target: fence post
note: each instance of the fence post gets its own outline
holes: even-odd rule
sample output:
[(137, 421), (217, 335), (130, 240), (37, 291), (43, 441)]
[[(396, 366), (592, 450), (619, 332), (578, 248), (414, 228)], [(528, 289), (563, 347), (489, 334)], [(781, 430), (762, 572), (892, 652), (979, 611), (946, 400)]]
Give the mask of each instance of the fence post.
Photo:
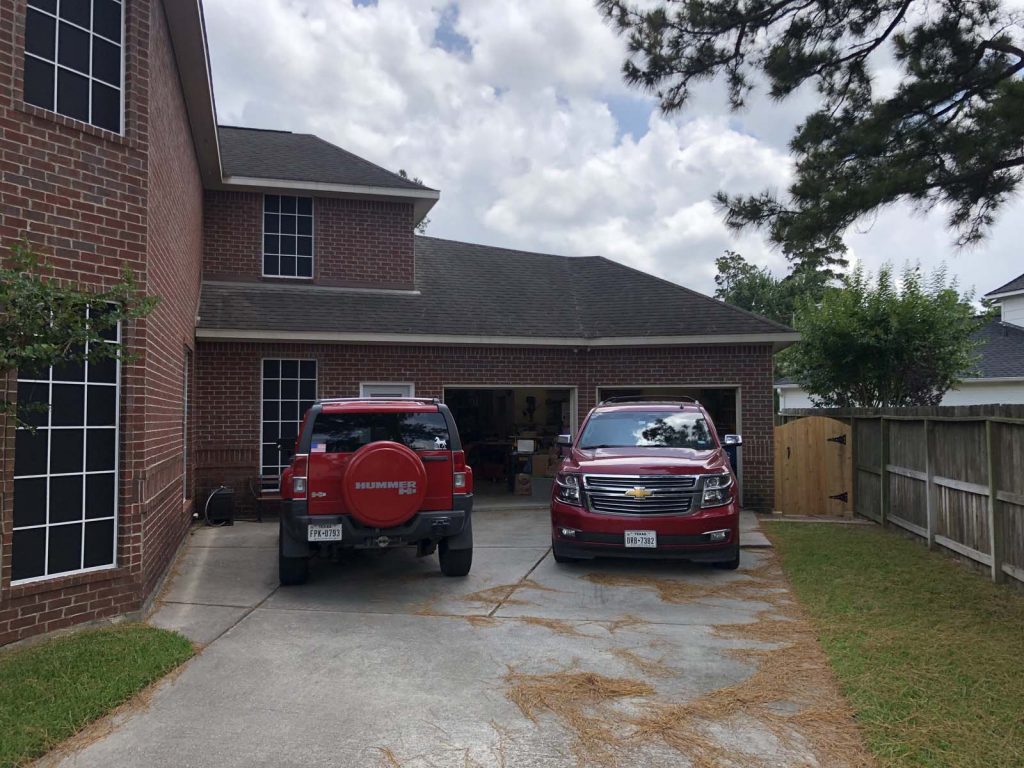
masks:
[(937, 501), (936, 486), (934, 482), (935, 470), (935, 458), (934, 454), (935, 446), (934, 423), (926, 418), (924, 423), (926, 465), (926, 511), (927, 545), (929, 549), (934, 549), (937, 524)]
[(880, 506), (879, 510), (880, 524), (885, 528), (889, 514), (890, 497), (889, 490), (889, 474), (887, 469), (889, 462), (889, 423), (884, 416), (880, 416), (880, 429), (881, 440), (880, 453)]
[(998, 425), (991, 420), (986, 418), (986, 436), (988, 479), (989, 490), (988, 501), (988, 512), (989, 540), (991, 557), (992, 581), (998, 583), (1004, 582), (1003, 561), (1002, 521), (999, 513), (998, 493), (999, 487), (996, 454), (995, 433)]
[(859, 474), (857, 469), (858, 465), (857, 450), (857, 422), (855, 416), (851, 415), (849, 418), (850, 430), (850, 462), (851, 468), (850, 487), (848, 493), (848, 503), (851, 517), (855, 517), (857, 513), (857, 487)]

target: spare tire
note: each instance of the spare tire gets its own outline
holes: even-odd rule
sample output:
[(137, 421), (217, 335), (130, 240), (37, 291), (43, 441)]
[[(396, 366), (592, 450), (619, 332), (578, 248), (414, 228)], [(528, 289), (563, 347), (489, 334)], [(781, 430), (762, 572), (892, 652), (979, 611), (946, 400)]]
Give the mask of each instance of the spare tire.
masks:
[(354, 453), (345, 471), (342, 484), (344, 501), (347, 509), (358, 522), (373, 528), (390, 528), (406, 522), (420, 509), (426, 494), (427, 476), (425, 467), (417, 454), (406, 446), (390, 441), (378, 441), (364, 446)]

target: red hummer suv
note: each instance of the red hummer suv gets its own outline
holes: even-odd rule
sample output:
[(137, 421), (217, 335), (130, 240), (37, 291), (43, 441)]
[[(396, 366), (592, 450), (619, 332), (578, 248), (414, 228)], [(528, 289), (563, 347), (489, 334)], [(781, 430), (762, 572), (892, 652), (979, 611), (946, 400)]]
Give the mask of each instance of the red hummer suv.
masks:
[[(710, 417), (699, 403), (691, 399), (648, 401), (642, 399), (618, 398), (603, 402), (588, 414), (573, 445), (569, 436), (562, 436), (560, 442), (571, 447), (556, 476), (551, 502), (552, 546), (556, 562), (605, 556), (680, 558), (709, 563), (732, 570), (739, 566), (739, 508), (735, 475)], [(739, 435), (725, 435), (726, 445), (741, 445)]]
[(441, 571), (447, 576), (465, 576), (472, 566), (472, 538), (473, 475), (467, 465), (456, 426), (448, 407), (434, 399), (373, 399), (343, 398), (317, 401), (306, 413), (296, 443), (296, 454), (281, 476), (282, 508), (279, 541), (279, 578), (282, 585), (301, 584), (307, 579), (309, 558), (316, 553), (329, 554), (342, 549), (381, 549), (414, 545), (421, 556), (438, 552)]

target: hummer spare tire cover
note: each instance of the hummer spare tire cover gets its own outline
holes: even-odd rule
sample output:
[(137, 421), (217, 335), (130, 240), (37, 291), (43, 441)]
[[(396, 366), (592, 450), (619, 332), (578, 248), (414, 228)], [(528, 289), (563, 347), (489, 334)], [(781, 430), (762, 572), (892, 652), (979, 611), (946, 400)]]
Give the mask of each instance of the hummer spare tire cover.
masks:
[(364, 446), (354, 453), (345, 471), (342, 484), (345, 505), (355, 519), (368, 527), (388, 528), (400, 525), (409, 520), (421, 507), (426, 493), (427, 474), (423, 463), (417, 454), (406, 446), (390, 441), (378, 441)]

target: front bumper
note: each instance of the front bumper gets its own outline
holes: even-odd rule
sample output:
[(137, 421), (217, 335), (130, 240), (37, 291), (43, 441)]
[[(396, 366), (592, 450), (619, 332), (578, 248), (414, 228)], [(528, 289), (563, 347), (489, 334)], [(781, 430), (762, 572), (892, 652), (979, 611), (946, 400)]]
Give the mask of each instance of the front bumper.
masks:
[[(376, 528), (363, 525), (348, 515), (308, 515), (306, 501), (289, 500), (282, 503), (281, 518), (282, 554), (288, 557), (307, 557), (316, 548), (322, 546), (345, 549), (379, 549), (413, 545), (426, 541), (435, 543), (447, 538), (452, 549), (472, 547), (471, 515), (473, 495), (454, 496), (453, 510), (419, 512), (403, 525), (387, 528)], [(342, 528), (342, 540), (309, 544), (308, 529), (311, 524), (340, 524)]]
[[(732, 559), (736, 555), (739, 545), (739, 506), (735, 500), (729, 504), (702, 510), (691, 515), (669, 515), (647, 516), (632, 514), (615, 515), (591, 512), (580, 507), (563, 503), (555, 499), (551, 506), (552, 539), (560, 553), (572, 557), (593, 557), (597, 556), (643, 558), (672, 558), (687, 559), (699, 562), (718, 562)], [(657, 548), (649, 549), (624, 546), (624, 535), (627, 530), (655, 531), (657, 535)], [(711, 531), (728, 531), (724, 539), (711, 542)], [(574, 530), (576, 535), (568, 536), (563, 533), (562, 528)]]

